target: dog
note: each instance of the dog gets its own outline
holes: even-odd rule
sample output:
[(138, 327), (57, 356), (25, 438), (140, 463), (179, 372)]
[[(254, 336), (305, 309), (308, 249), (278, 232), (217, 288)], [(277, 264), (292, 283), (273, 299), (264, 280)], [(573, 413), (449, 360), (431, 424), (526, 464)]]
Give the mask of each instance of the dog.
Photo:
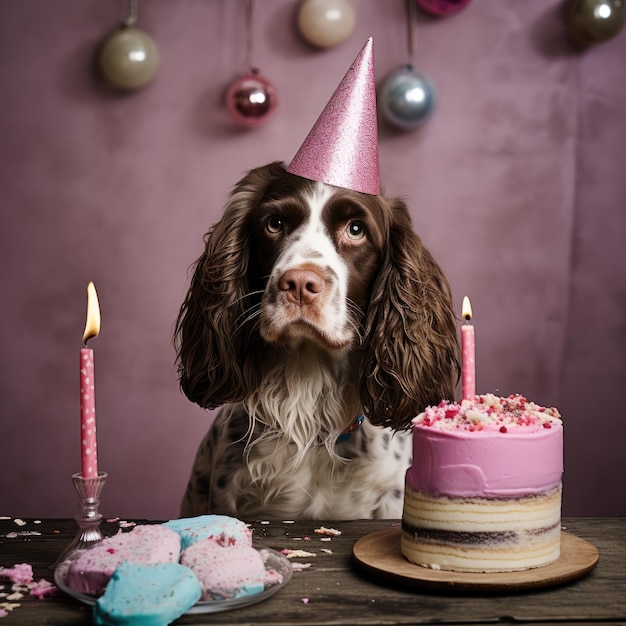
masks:
[(459, 374), (457, 327), (448, 281), (413, 229), (405, 202), (338, 188), (288, 173), (283, 163), (275, 162), (248, 172), (234, 187), (221, 220), (205, 234), (205, 250), (195, 264), (189, 290), (179, 312), (174, 331), (180, 385), (187, 398), (209, 410), (223, 405), (199, 448), (181, 508), (182, 517), (216, 512), (245, 519), (318, 519), (401, 518), (405, 475), (412, 458), (411, 419), (428, 405), (452, 398)]

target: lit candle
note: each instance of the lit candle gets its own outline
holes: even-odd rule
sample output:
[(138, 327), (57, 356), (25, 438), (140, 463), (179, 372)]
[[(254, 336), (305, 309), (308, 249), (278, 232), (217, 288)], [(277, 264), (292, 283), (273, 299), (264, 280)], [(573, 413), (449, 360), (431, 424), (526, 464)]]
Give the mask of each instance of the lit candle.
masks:
[(98, 336), (100, 329), (100, 312), (97, 294), (94, 284), (90, 282), (87, 287), (88, 302), (87, 307), (87, 317), (83, 340), (85, 346), (80, 351), (80, 402), (81, 424), (81, 473), (84, 478), (93, 478), (98, 476), (97, 457), (95, 396), (94, 362), (93, 350), (87, 347), (87, 341)]
[(466, 322), (461, 326), (462, 344), (462, 399), (473, 400), (476, 394), (475, 375), (475, 339), (474, 326), (470, 323), (472, 316), (471, 304), (469, 298), (465, 295), (462, 305), (462, 316)]

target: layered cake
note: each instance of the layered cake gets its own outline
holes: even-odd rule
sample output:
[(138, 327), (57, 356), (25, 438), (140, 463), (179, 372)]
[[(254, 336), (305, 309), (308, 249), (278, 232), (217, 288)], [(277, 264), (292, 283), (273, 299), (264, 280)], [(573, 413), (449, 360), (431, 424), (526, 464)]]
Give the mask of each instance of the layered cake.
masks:
[(406, 475), (401, 541), (401, 553), (411, 562), (430, 568), (466, 572), (500, 572), (524, 570), (543, 566), (558, 560), (560, 553), (561, 483), (563, 467), (563, 428), (558, 409), (540, 407), (519, 395), (503, 398), (488, 394), (458, 403), (443, 401), (435, 407), (429, 407), (413, 420), (413, 462)]

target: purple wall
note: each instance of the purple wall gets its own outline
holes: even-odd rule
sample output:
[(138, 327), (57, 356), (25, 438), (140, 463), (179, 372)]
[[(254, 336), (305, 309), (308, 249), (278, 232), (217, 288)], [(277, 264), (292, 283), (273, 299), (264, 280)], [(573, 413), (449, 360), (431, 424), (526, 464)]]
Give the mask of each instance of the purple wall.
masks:
[[(377, 76), (381, 79), (407, 60), (403, 1), (356, 1), (357, 27), (348, 41), (323, 53), (305, 45), (294, 30), (294, 0), (264, 0), (256, 4), (254, 61), (279, 90), (279, 112), (266, 126), (249, 131), (232, 126), (220, 101), (223, 89), (243, 67), (245, 34), (242, 3), (223, 0), (156, 0), (141, 3), (139, 27), (154, 35), (163, 60), (156, 81), (143, 91), (122, 97), (103, 89), (93, 75), (94, 49), (115, 24), (125, 2), (20, 0), (0, 6), (1, 337), (0, 514), (19, 516), (73, 516), (78, 507), (69, 476), (79, 470), (78, 356), (85, 317), (85, 284), (96, 282), (102, 309), (102, 334), (90, 344), (95, 349), (100, 467), (110, 474), (101, 509), (106, 516), (175, 517), (195, 450), (211, 416), (188, 402), (178, 391), (170, 333), (186, 289), (189, 266), (201, 252), (203, 232), (219, 217), (228, 191), (245, 170), (275, 159), (290, 160), (368, 35), (374, 35)], [(381, 176), (386, 191), (408, 198), (417, 230), (449, 274), (459, 309), (463, 295), (470, 294), (475, 314), (479, 392), (518, 393), (562, 409), (566, 425), (564, 513), (571, 515), (625, 515), (622, 395), (626, 380), (626, 264), (623, 259), (626, 185), (626, 34), (583, 53), (570, 46), (564, 34), (561, 0), (479, 0), (451, 19), (435, 20), (420, 14), (416, 39), (417, 67), (434, 79), (440, 96), (436, 114), (420, 132), (401, 133), (380, 127)]]

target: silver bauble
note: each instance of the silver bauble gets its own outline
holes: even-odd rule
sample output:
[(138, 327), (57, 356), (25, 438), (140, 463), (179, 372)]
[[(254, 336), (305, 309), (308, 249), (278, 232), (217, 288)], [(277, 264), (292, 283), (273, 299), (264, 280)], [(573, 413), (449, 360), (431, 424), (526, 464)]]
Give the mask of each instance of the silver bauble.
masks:
[(430, 117), (434, 110), (436, 97), (434, 87), (428, 78), (418, 72), (410, 65), (406, 65), (392, 73), (385, 81), (381, 89), (379, 101), (384, 117), (393, 125), (404, 130), (410, 130), (419, 127)]

